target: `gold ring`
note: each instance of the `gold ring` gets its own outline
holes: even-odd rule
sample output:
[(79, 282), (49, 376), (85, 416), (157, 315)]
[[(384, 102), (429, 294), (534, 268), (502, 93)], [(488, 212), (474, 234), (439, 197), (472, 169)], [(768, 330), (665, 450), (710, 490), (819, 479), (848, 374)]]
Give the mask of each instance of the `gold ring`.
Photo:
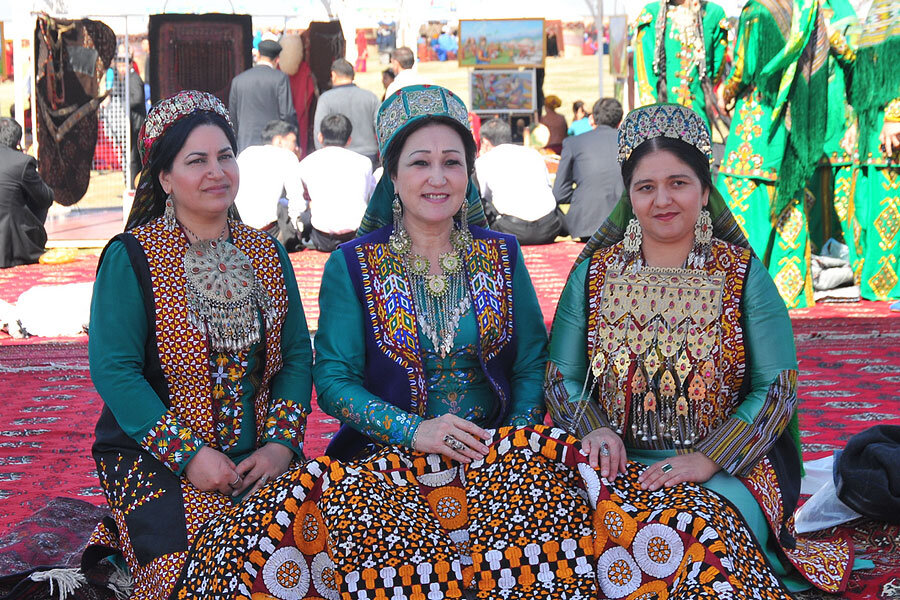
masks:
[(670, 472), (673, 468), (671, 464), (667, 463), (664, 463), (666, 464), (662, 465), (661, 469), (663, 473), (666, 473)]
[(448, 433), (443, 440), (446, 445), (452, 449), (456, 451), (460, 451), (466, 447), (466, 445)]

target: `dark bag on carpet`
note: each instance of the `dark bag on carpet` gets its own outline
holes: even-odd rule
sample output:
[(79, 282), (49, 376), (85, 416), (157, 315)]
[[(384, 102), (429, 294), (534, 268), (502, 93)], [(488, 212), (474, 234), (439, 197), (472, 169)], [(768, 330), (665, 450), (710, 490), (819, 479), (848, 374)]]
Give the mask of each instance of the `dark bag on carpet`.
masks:
[(900, 425), (879, 425), (870, 428), (852, 437), (838, 459), (835, 474), (835, 483), (838, 496), (842, 502), (857, 512), (870, 518), (895, 524), (900, 524)]

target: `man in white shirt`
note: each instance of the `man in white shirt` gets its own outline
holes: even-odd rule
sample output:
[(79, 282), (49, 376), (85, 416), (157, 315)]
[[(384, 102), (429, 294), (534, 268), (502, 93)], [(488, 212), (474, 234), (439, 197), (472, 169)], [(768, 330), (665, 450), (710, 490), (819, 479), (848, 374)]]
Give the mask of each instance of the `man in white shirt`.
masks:
[(348, 117), (341, 114), (330, 114), (321, 121), (318, 138), (322, 148), (309, 155), (300, 162), (300, 176), (308, 197), (308, 208), (301, 217), (304, 230), (316, 249), (323, 252), (331, 252), (340, 244), (354, 238), (376, 184), (372, 172), (372, 163), (368, 158), (346, 148), (351, 139), (352, 125)]
[(549, 173), (542, 155), (532, 148), (512, 144), (511, 127), (506, 121), (495, 118), (483, 124), (480, 130), (480, 155), (475, 164), (476, 175), (490, 225), (493, 230), (515, 235), (521, 245), (532, 245), (552, 243), (563, 231), (561, 216), (552, 192)]
[(404, 87), (414, 85), (423, 84), (427, 83), (418, 73), (414, 68), (415, 64), (415, 56), (413, 52), (410, 48), (404, 46), (393, 50), (391, 54), (390, 66), (396, 76), (393, 81), (387, 88), (385, 94), (385, 99), (389, 97), (396, 91)]
[(240, 153), (237, 159), (240, 172), (240, 184), (235, 204), (245, 224), (268, 231), (290, 251), (300, 246), (299, 235), (295, 225), (306, 206), (300, 174), (300, 163), (295, 152), (297, 148), (297, 130), (293, 125), (284, 121), (277, 120), (268, 122), (261, 135), (265, 145), (249, 146)]

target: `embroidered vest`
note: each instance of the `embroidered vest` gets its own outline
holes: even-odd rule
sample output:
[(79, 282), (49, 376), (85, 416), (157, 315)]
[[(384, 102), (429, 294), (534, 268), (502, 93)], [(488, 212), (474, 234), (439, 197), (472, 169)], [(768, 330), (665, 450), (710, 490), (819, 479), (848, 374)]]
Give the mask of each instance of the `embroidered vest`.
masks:
[[(213, 394), (208, 341), (205, 334), (190, 324), (187, 316), (186, 289), (183, 261), (188, 245), (180, 231), (167, 231), (160, 218), (130, 232), (142, 247), (147, 261), (156, 319), (155, 328), (156, 346), (163, 375), (168, 388), (168, 399), (162, 399), (205, 442), (216, 448), (220, 448), (212, 399)], [(270, 398), (270, 380), (282, 367), (281, 347), (281, 329), (288, 308), (286, 287), (276, 246), (268, 235), (241, 223), (231, 222), (232, 242), (249, 257), (257, 277), (268, 294), (275, 313), (274, 325), (264, 332), (265, 356), (264, 365), (254, 401), (257, 436), (263, 432)]]
[(586, 282), (588, 303), (588, 358), (594, 381), (593, 389), (613, 428), (627, 438), (626, 444), (641, 448), (686, 450), (731, 415), (740, 401), (746, 366), (741, 323), (741, 300), (752, 252), (714, 239), (710, 257), (704, 270), (642, 268), (635, 272), (630, 264), (624, 270), (618, 266), (622, 243), (599, 250), (591, 258)]
[[(363, 386), (378, 397), (410, 413), (424, 416), (427, 403), (427, 390), (412, 286), (405, 272), (402, 257), (392, 252), (387, 243), (392, 228), (388, 226), (341, 245), (356, 294), (367, 313), (365, 323), (366, 361)], [(508, 415), (511, 406), (509, 373), (515, 358), (515, 333), (513, 329), (513, 306), (512, 289), (517, 243), (514, 237), (470, 226), (474, 244), (465, 251), (464, 262), (472, 308), (476, 318), (481, 365), (497, 397), (497, 406), (487, 422), (489, 427), (499, 426)], [(344, 424), (327, 448), (327, 455), (338, 458), (354, 457), (371, 439)]]

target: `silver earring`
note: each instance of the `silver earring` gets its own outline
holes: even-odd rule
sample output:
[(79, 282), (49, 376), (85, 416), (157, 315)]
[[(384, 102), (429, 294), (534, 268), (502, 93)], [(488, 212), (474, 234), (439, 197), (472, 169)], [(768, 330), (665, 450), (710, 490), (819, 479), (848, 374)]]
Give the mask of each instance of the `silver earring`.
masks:
[(396, 255), (404, 255), (409, 252), (411, 245), (411, 241), (402, 221), (402, 206), (400, 201), (399, 194), (395, 193), (392, 203), (393, 230), (389, 238), (389, 247)]
[(166, 196), (165, 207), (163, 215), (164, 226), (167, 231), (174, 231), (176, 224), (174, 205), (171, 194)]
[(636, 255), (640, 252), (642, 240), (642, 231), (640, 223), (637, 218), (632, 218), (627, 225), (624, 236), (624, 248), (625, 252), (632, 255)]
[(710, 213), (706, 209), (701, 209), (695, 224), (694, 233), (694, 244), (687, 261), (689, 266), (696, 268), (704, 268), (711, 249), (711, 243), (713, 231), (713, 226)]
[(451, 234), (451, 243), (457, 252), (463, 253), (472, 243), (472, 237), (468, 227), (467, 217), (468, 207), (467, 199), (464, 199), (459, 211), (458, 216), (459, 228), (454, 230)]

